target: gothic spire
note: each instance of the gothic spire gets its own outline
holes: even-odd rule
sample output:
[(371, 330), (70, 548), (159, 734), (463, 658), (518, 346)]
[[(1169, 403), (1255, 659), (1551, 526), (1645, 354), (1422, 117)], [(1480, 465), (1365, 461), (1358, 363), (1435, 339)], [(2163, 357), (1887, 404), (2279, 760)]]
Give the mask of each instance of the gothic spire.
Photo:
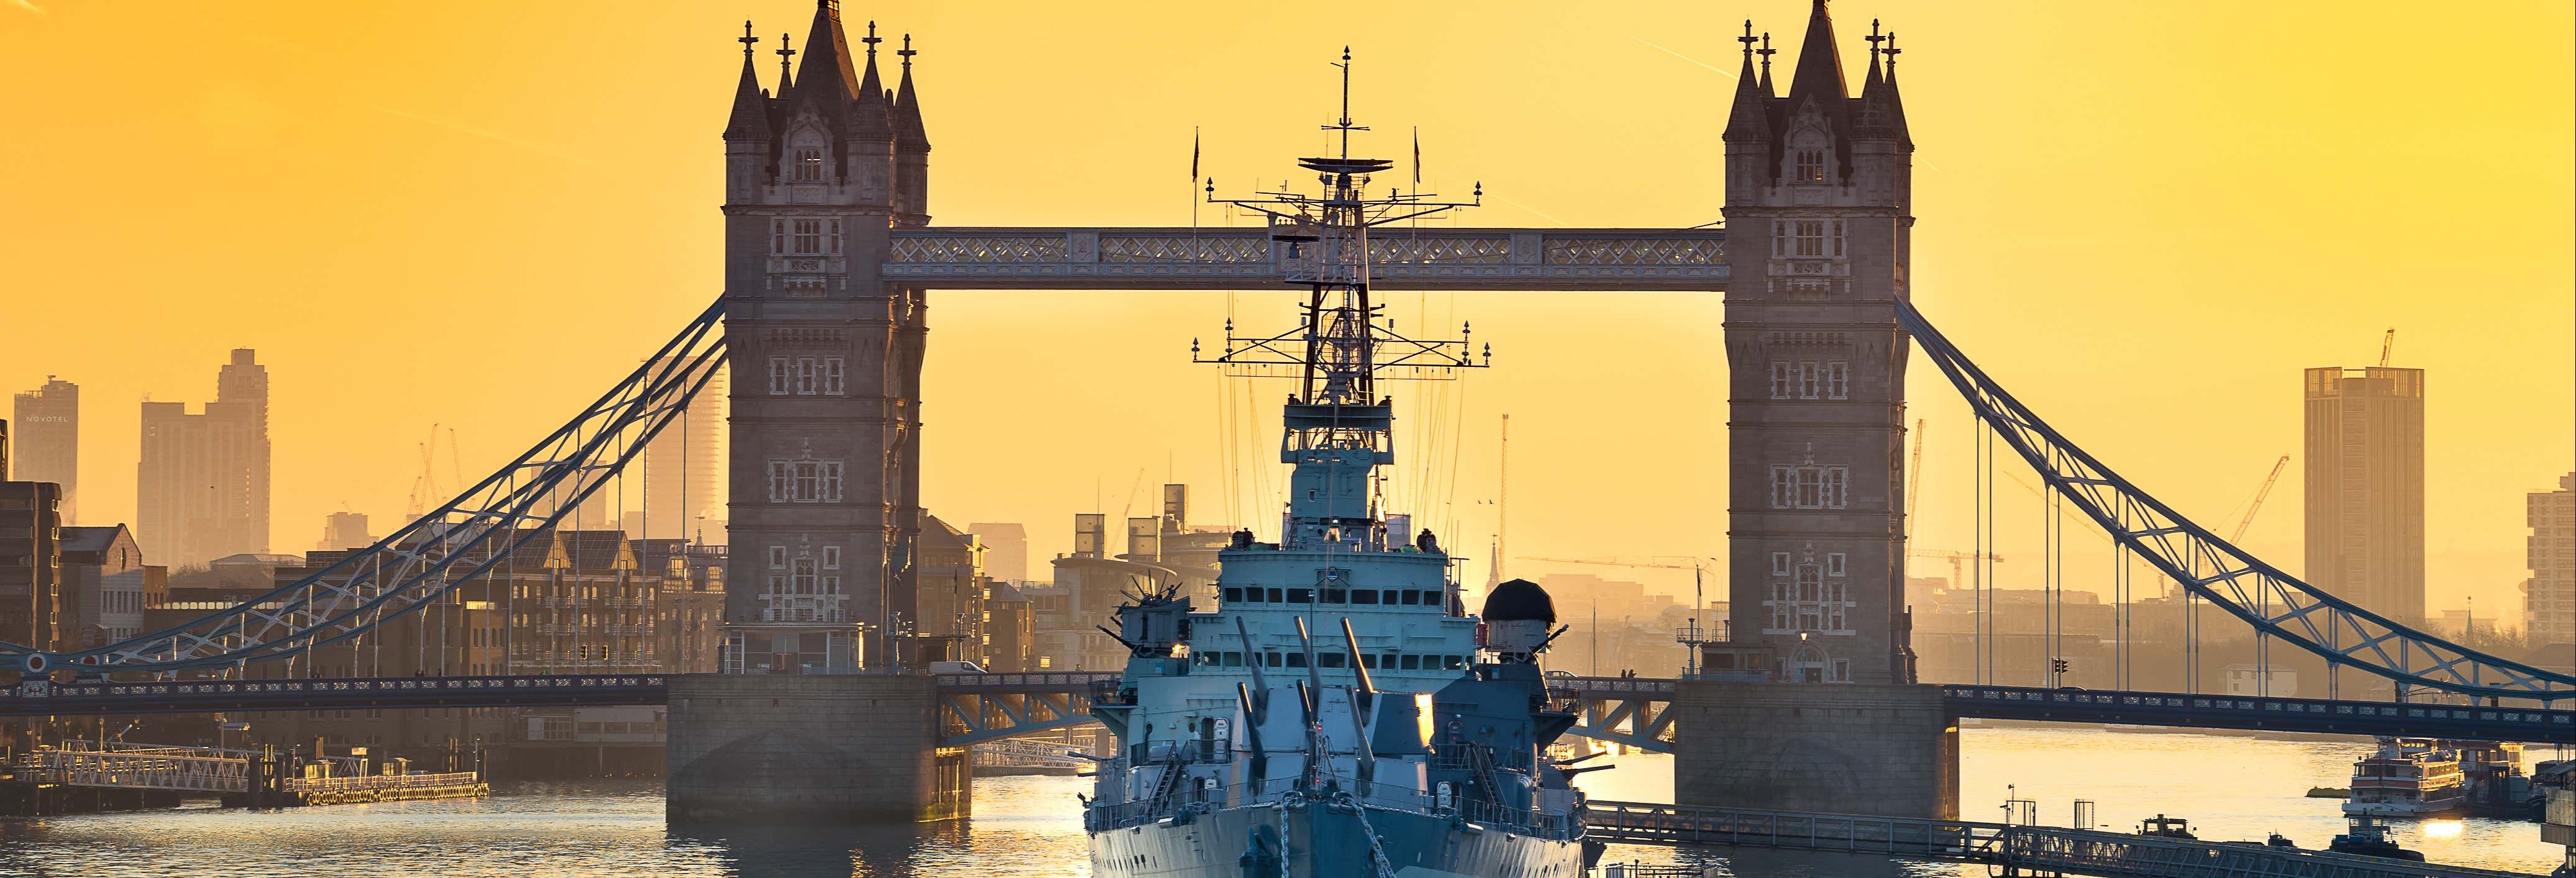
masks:
[(793, 79), (804, 86), (799, 92), (799, 97), (810, 95), (829, 106), (857, 97), (858, 78), (852, 66), (847, 40), (841, 24), (837, 0), (818, 0), (816, 13), (803, 52), (804, 58)]
[(1770, 46), (1770, 34), (1766, 31), (1761, 36), (1762, 47), (1753, 53), (1761, 57), (1761, 66), (1759, 87), (1763, 97), (1772, 97), (1777, 95), (1771, 72), (1771, 56), (1778, 52)]
[(792, 85), (791, 69), (793, 56), (797, 54), (787, 33), (781, 33), (781, 48), (773, 51), (780, 56), (781, 73), (776, 94), (782, 98), (786, 97)]
[(1889, 106), (1887, 100), (1887, 87), (1881, 71), (1880, 56), (1887, 37), (1880, 32), (1880, 22), (1873, 18), (1870, 34), (1864, 38), (1869, 44), (1869, 64), (1858, 101), (1859, 114), (1853, 131), (1856, 137), (1871, 139), (1894, 139), (1894, 132), (1890, 124)]
[(892, 120), (897, 136), (898, 147), (905, 149), (927, 149), (926, 131), (914, 87), (912, 73), (912, 57), (918, 53), (911, 46), (911, 36), (907, 33), (903, 39), (903, 48), (895, 53), (902, 59), (900, 78), (892, 108)]
[(743, 44), (744, 61), (727, 126), (722, 135), (725, 140), (750, 139), (765, 139), (772, 136), (767, 120), (766, 98), (759, 88), (753, 62), (754, 46), (760, 39), (751, 33), (752, 23), (745, 21), (745, 35), (736, 39)]
[[(1799, 126), (1795, 120), (1812, 108), (1829, 135), (1831, 150), (1842, 179), (1851, 173), (1849, 142), (1852, 136), (1851, 97), (1841, 66), (1826, 0), (1814, 0), (1809, 23), (1800, 49), (1791, 84), (1782, 107), (1781, 130), (1785, 136), (1794, 136)], [(1774, 141), (1775, 154), (1785, 146), (1785, 141)]]
[(889, 141), (894, 134), (889, 103), (877, 66), (877, 44), (884, 40), (876, 35), (876, 22), (869, 21), (867, 35), (860, 40), (866, 46), (863, 72), (858, 81), (854, 113), (849, 123), (851, 135)]
[(1730, 115), (1722, 136), (1730, 140), (1759, 140), (1769, 137), (1765, 100), (1768, 95), (1755, 68), (1756, 44), (1762, 40), (1753, 34), (1751, 19), (1746, 19), (1744, 26), (1744, 34), (1736, 38), (1743, 46), (1743, 59)]
[(1845, 99), (1851, 97), (1841, 69), (1826, 0), (1814, 0), (1809, 23), (1800, 50), (1789, 93), (1793, 108), (1799, 98), (1814, 94), (1820, 98)]
[(1886, 73), (1883, 94), (1887, 106), (1888, 122), (1905, 148), (1911, 150), (1913, 145), (1902, 105), (1901, 92), (1896, 79), (1896, 60), (1902, 50), (1897, 47), (1895, 32), (1889, 31), (1882, 52), (1885, 57)]

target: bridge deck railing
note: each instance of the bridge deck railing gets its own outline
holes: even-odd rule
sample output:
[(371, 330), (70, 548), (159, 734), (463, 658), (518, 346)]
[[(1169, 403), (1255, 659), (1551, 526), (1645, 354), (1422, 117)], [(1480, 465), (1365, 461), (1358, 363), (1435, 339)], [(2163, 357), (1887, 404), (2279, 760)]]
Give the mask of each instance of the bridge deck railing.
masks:
[(1594, 838), (1615, 843), (1760, 847), (1980, 862), (2028, 872), (2145, 876), (2313, 876), (2317, 878), (2505, 878), (2519, 873), (2405, 862), (2238, 842), (2210, 842), (2077, 829), (1933, 819), (1754, 810), (1595, 800), (1588, 803), (1587, 825)]

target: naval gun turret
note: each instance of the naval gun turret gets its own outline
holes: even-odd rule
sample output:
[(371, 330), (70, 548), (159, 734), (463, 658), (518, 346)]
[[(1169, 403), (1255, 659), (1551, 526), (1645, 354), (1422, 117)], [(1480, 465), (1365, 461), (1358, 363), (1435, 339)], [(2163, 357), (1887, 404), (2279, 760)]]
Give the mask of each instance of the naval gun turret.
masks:
[(1498, 584), (1487, 597), (1481, 614), (1484, 624), (1481, 645), (1493, 652), (1499, 664), (1534, 664), (1537, 654), (1566, 629), (1549, 630), (1558, 622), (1551, 596), (1541, 587), (1525, 579), (1513, 579)]

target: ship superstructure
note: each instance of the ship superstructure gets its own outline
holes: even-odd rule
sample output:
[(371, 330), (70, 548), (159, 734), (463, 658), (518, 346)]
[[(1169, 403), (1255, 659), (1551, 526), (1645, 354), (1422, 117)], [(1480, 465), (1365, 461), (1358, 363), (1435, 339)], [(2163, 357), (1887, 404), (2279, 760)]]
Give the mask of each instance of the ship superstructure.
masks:
[(1221, 203), (1260, 214), (1304, 299), (1300, 326), (1274, 336), (1238, 335), (1230, 323), (1220, 353), (1193, 346), (1194, 358), (1242, 374), (1290, 375), (1299, 383), (1284, 405), (1280, 461), (1292, 468), (1276, 543), (1239, 530), (1221, 556), (1217, 607), (1204, 611), (1173, 592), (1140, 594), (1119, 610), (1116, 635), (1133, 653), (1117, 690), (1096, 699), (1095, 713), (1119, 741), (1119, 753), (1100, 765), (1085, 817), (1095, 874), (1128, 876), (1579, 875), (1598, 854), (1583, 838), (1580, 795), (1543, 749), (1574, 723), (1573, 715), (1551, 711), (1536, 657), (1557, 633), (1553, 605), (1540, 587), (1514, 579), (1491, 590), (1481, 616), (1465, 612), (1454, 559), (1434, 535), (1385, 510), (1380, 472), (1394, 463), (1394, 401), (1378, 385), (1386, 377), (1442, 377), (1483, 363), (1466, 339), (1422, 340), (1397, 335), (1370, 291), (1371, 229), (1469, 205), (1419, 193), (1367, 194), (1370, 178), (1393, 163), (1350, 156), (1349, 70), (1345, 48), (1343, 113), (1335, 124), (1341, 154), (1298, 161), (1322, 184), (1319, 194), (1280, 190)]

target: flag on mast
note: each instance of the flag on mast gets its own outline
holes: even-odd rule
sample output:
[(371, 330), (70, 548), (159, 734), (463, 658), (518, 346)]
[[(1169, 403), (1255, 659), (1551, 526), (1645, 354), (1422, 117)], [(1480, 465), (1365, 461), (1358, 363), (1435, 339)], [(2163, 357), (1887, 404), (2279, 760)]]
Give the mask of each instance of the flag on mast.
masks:
[(1412, 182), (1417, 191), (1422, 183), (1421, 166), (1421, 154), (1419, 142), (1418, 125), (1412, 129), (1413, 167)]
[(1199, 179), (1200, 159), (1200, 139), (1199, 128), (1194, 125), (1193, 136), (1193, 146), (1190, 176), (1190, 181), (1194, 183)]

